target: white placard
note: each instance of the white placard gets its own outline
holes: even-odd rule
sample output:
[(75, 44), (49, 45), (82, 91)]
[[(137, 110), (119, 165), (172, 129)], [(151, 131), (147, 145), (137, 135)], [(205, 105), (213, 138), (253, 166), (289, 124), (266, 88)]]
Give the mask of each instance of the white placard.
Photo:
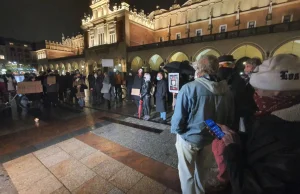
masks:
[(114, 67), (114, 60), (112, 59), (102, 59), (102, 67)]
[(168, 76), (169, 87), (169, 91), (172, 93), (178, 93), (179, 91), (179, 73), (169, 73)]

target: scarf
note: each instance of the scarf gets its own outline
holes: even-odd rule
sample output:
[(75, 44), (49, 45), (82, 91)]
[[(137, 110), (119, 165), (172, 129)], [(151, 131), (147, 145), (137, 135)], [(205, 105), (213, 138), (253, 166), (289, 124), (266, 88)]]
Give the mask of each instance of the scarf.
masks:
[(258, 116), (262, 116), (267, 114), (271, 114), (272, 112), (284, 109), (289, 108), (295, 105), (300, 103), (300, 95), (296, 96), (271, 96), (273, 97), (259, 96), (256, 92), (254, 95), (254, 99), (258, 108), (258, 110), (255, 115)]

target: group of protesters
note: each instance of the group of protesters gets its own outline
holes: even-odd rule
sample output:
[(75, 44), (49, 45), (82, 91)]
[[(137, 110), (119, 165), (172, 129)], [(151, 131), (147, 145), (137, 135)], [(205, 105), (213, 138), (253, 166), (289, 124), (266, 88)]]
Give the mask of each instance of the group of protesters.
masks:
[[(299, 165), (300, 159), (300, 145), (299, 140), (300, 130), (300, 58), (291, 54), (280, 54), (262, 62), (257, 58), (250, 59), (246, 62), (244, 75), (237, 71), (234, 56), (227, 55), (217, 58), (211, 55), (202, 56), (197, 63), (195, 80), (184, 85), (181, 89), (177, 97), (175, 110), (171, 122), (171, 132), (177, 134), (176, 147), (178, 155), (178, 167), (182, 193), (187, 194), (202, 194), (224, 189), (231, 184), (233, 194), (293, 194), (300, 193), (300, 169)], [(207, 173), (207, 161), (213, 161), (208, 158), (214, 158), (219, 168), (218, 175), (219, 185), (210, 185), (205, 182)], [(210, 118), (220, 127), (224, 134), (222, 138), (218, 139), (213, 132), (204, 122)]]

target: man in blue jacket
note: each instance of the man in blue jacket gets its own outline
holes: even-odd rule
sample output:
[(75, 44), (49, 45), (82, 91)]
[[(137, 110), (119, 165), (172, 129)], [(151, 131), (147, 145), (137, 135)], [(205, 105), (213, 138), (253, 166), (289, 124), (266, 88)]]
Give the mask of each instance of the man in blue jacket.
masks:
[(203, 165), (206, 158), (211, 152), (211, 146), (207, 153), (204, 148), (212, 143), (213, 138), (209, 133), (204, 122), (206, 119), (212, 119), (217, 123), (230, 125), (233, 121), (234, 111), (234, 103), (232, 95), (226, 81), (219, 81), (216, 75), (219, 67), (218, 60), (215, 56), (209, 55), (207, 56), (203, 56), (198, 62), (197, 69), (195, 75), (195, 81), (185, 84), (180, 91), (178, 95), (174, 113), (171, 123), (171, 132), (177, 134), (176, 148), (178, 155), (178, 165), (179, 175), (181, 183), (181, 187), (183, 194), (201, 194), (205, 193), (204, 189), (203, 180), (205, 173)]

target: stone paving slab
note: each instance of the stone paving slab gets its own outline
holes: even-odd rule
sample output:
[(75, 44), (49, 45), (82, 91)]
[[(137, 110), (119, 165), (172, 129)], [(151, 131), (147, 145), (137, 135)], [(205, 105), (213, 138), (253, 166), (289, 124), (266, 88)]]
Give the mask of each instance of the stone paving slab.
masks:
[[(113, 159), (100, 151), (93, 148), (79, 140), (73, 138), (50, 146), (13, 160), (5, 163), (4, 166), (7, 170), (11, 180), (9, 187), (4, 187), (5, 192), (1, 192), (2, 186), (0, 189), (0, 193), (15, 194), (13, 193), (30, 194), (63, 194), (74, 193), (78, 194), (93, 193), (98, 194), (100, 190), (103, 193), (117, 194), (128, 193), (147, 193), (146, 189), (151, 189), (157, 193), (164, 193), (167, 189), (166, 187), (135, 170)], [(75, 157), (77, 151), (80, 156), (83, 148), (87, 154), (83, 157)], [(1, 178), (4, 173), (0, 173), (0, 180)], [(90, 153), (88, 150), (94, 150)], [(17, 189), (13, 189), (15, 185)], [(68, 154), (73, 152), (73, 155)], [(4, 184), (1, 182), (0, 186)], [(62, 149), (64, 146), (65, 150)]]
[(6, 171), (3, 167), (1, 163), (0, 166), (0, 193), (3, 194), (16, 194), (18, 193), (9, 176)]
[[(133, 150), (146, 156), (150, 157), (173, 167), (177, 169), (177, 154), (175, 146), (176, 137), (167, 130), (164, 131), (160, 134), (151, 133), (130, 127), (119, 124), (113, 123), (112, 124), (106, 125), (93, 131), (92, 132), (100, 136), (115, 142), (123, 146)], [(135, 120), (131, 120), (132, 118), (129, 119), (133, 122)], [(168, 126), (164, 127), (167, 128)]]

